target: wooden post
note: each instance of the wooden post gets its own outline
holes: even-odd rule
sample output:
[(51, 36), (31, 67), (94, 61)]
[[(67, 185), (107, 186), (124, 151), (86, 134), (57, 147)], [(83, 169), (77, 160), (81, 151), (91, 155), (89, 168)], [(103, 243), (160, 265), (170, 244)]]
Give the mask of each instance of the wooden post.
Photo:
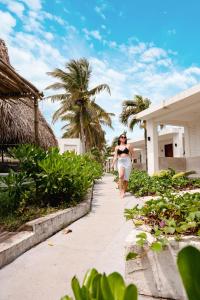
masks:
[(34, 126), (35, 140), (35, 144), (38, 145), (39, 145), (39, 130), (38, 126), (39, 128), (38, 113), (38, 100), (35, 96), (34, 98)]

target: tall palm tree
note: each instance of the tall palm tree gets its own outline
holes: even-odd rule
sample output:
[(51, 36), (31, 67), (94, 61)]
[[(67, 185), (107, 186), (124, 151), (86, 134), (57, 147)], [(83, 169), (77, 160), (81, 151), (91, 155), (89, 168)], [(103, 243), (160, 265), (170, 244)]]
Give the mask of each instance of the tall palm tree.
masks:
[(147, 137), (146, 122), (144, 119), (141, 123), (141, 120), (136, 119), (136, 114), (146, 109), (150, 106), (151, 102), (148, 98), (144, 98), (140, 95), (135, 95), (134, 99), (132, 100), (127, 100), (123, 101), (122, 108), (122, 112), (120, 116), (120, 118), (121, 122), (129, 127), (129, 129), (133, 130), (134, 126), (137, 124), (139, 124), (142, 129), (143, 127), (144, 131), (145, 146), (146, 162), (146, 171), (148, 167), (147, 162), (148, 164), (147, 155)]
[[(61, 104), (60, 108), (56, 111), (53, 117), (53, 122), (65, 116), (67, 112), (71, 111), (76, 107), (75, 111), (77, 114), (77, 107), (79, 107), (78, 112), (79, 120), (78, 120), (80, 124), (79, 129), (79, 135), (81, 139), (83, 146), (83, 152), (85, 152), (86, 146), (86, 129), (85, 124), (86, 123), (87, 108), (90, 104), (91, 109), (97, 110), (102, 108), (95, 103), (95, 96), (99, 93), (105, 90), (110, 94), (110, 87), (106, 84), (101, 84), (89, 90), (89, 83), (91, 75), (91, 68), (87, 59), (83, 58), (77, 60), (71, 60), (65, 64), (65, 71), (57, 68), (54, 71), (46, 73), (49, 75), (59, 80), (59, 81), (47, 87), (47, 89), (62, 90), (62, 92), (49, 97), (53, 101), (59, 101)], [(112, 124), (111, 123), (110, 115), (101, 109), (107, 119), (108, 123)]]
[[(85, 136), (87, 137), (85, 146), (87, 151), (94, 147), (96, 147), (101, 150), (103, 149), (105, 142), (105, 133), (103, 130), (101, 125), (106, 125), (112, 128), (111, 123), (110, 115), (114, 115), (112, 114), (106, 113), (103, 109), (99, 107), (96, 103), (88, 101), (84, 103), (84, 116), (83, 123)], [(76, 138), (80, 136), (81, 129), (80, 116), (81, 111), (80, 110), (80, 106), (74, 105), (70, 111), (69, 111), (60, 118), (68, 123), (62, 127), (67, 131), (62, 136), (66, 138), (68, 137), (72, 137)]]

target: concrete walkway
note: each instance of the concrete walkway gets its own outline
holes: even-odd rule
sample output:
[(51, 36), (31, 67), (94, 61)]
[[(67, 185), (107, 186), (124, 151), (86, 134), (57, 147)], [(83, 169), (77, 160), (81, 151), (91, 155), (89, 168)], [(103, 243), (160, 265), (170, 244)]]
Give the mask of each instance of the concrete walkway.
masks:
[[(95, 185), (92, 209), (91, 213), (79, 220), (69, 226), (73, 232), (66, 234), (66, 230), (61, 231), (42, 243), (28, 251), (18, 258), (12, 263), (0, 270), (0, 300), (58, 300), (66, 294), (71, 293), (70, 286), (71, 278), (76, 274), (78, 278), (82, 280), (83, 276), (88, 269), (95, 267), (99, 271), (108, 273), (117, 271), (124, 275), (124, 245), (125, 239), (132, 227), (132, 223), (124, 220), (123, 213), (125, 207), (131, 207), (139, 201), (129, 194), (124, 199), (120, 199), (116, 185), (113, 181), (113, 177), (109, 175), (105, 175), (101, 181)], [(151, 299), (142, 296), (139, 300)]]

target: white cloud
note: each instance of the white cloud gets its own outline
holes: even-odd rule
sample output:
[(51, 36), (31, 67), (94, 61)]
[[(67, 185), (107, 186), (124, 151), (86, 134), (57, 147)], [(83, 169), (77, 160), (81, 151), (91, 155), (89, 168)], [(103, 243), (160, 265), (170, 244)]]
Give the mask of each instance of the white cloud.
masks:
[(172, 36), (170, 35), (176, 35), (176, 29), (172, 28), (174, 29), (171, 29), (167, 31), (168, 35)]
[(102, 41), (102, 37), (99, 31), (97, 30), (93, 30), (89, 31), (89, 30), (85, 28), (84, 27), (82, 31), (86, 34), (85, 35), (86, 39), (90, 40), (91, 37), (95, 39), (100, 41), (101, 39)]
[(148, 62), (152, 62), (159, 58), (164, 57), (164, 58), (167, 57), (167, 53), (164, 49), (155, 47), (152, 47), (148, 49), (142, 54), (141, 61)]
[(105, 20), (106, 18), (105, 13), (104, 15), (103, 11), (105, 7), (105, 5), (101, 5), (103, 6), (95, 6), (95, 8), (94, 8), (97, 13), (101, 18)]
[(6, 1), (5, 0), (4, 4), (7, 4), (8, 9), (15, 14), (20, 18), (23, 16), (24, 9), (24, 5), (21, 3), (14, 1), (8, 1), (10, 0)]
[(16, 20), (15, 19), (10, 13), (6, 12), (0, 11), (0, 18), (1, 22), (0, 31), (0, 36), (3, 38), (7, 38), (7, 37), (12, 31), (16, 24)]
[(46, 32), (45, 34), (45, 38), (50, 41), (52, 41), (54, 38), (53, 34), (50, 32)]
[(36, 11), (40, 10), (42, 7), (42, 1), (40, 0), (19, 0), (22, 2), (30, 9)]

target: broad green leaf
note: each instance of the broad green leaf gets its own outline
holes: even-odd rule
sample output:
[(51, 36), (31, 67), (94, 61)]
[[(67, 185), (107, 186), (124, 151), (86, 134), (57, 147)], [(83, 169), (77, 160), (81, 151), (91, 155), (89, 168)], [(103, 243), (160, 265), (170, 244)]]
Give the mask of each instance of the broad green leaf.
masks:
[(158, 252), (160, 252), (163, 248), (162, 243), (160, 242), (154, 242), (152, 243), (150, 249), (151, 247), (151, 250)]
[(95, 269), (91, 269), (93, 270), (89, 270), (86, 274), (83, 281), (83, 285), (84, 285), (88, 288), (90, 288), (93, 280), (96, 275), (97, 274), (98, 274), (97, 270)]
[(78, 279), (75, 277), (73, 277), (71, 284), (74, 295), (76, 300), (83, 300), (82, 296), (81, 289)]
[(115, 300), (122, 300), (124, 295), (125, 287), (125, 283), (122, 276), (119, 273), (115, 272), (108, 276), (108, 281), (111, 288), (112, 292), (113, 295)]
[(68, 296), (65, 296), (60, 299), (61, 300), (72, 300), (74, 299)]
[(165, 227), (164, 229), (165, 233), (174, 234), (174, 233), (176, 229), (173, 227), (168, 226), (170, 227)]
[(135, 236), (138, 238), (144, 239), (147, 239), (147, 234), (144, 232), (142, 232), (138, 234)]
[(188, 296), (188, 300), (196, 300), (200, 299), (200, 251), (194, 247), (190, 246), (188, 246), (184, 248), (178, 253), (177, 265), (178, 264), (179, 271), (181, 275), (182, 280)]
[(137, 240), (136, 243), (138, 245), (142, 247), (143, 247), (146, 242), (146, 239), (141, 238)]
[(138, 295), (136, 286), (134, 284), (130, 284), (130, 285), (126, 287), (123, 300), (136, 300), (138, 299), (137, 295)]
[(81, 294), (82, 300), (91, 300), (91, 296), (90, 295), (89, 290), (86, 286), (82, 286), (81, 290)]
[(92, 298), (100, 300), (104, 298), (103, 297), (101, 289), (101, 279), (102, 275), (98, 273), (97, 273), (94, 278), (92, 282), (92, 291), (91, 289)]
[(144, 224), (144, 221), (135, 219), (133, 221), (135, 226), (139, 226)]
[(139, 255), (137, 253), (133, 252), (129, 252), (126, 256), (126, 261), (133, 259), (134, 259)]
[(108, 300), (115, 300), (114, 297), (113, 292), (112, 294), (111, 288), (109, 284), (108, 280), (105, 274), (103, 274), (101, 278), (101, 288), (103, 296), (104, 299), (106, 300), (110, 299)]

